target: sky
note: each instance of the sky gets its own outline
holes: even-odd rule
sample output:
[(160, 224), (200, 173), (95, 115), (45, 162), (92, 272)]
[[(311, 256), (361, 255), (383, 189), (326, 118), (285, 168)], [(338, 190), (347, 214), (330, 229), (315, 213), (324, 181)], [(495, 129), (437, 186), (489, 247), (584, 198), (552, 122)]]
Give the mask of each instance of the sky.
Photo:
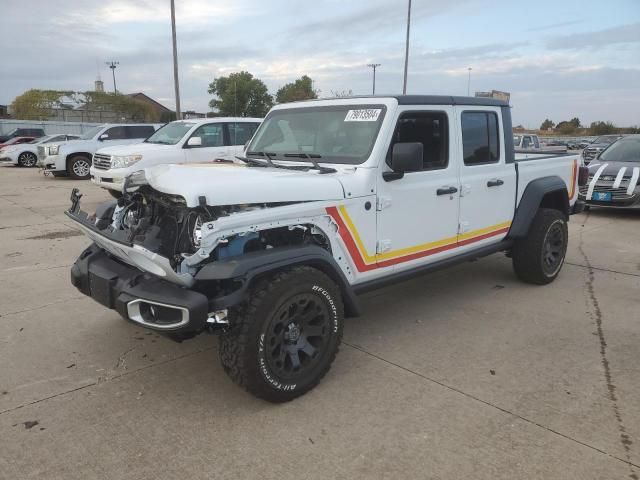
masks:
[[(470, 92), (495, 89), (510, 92), (514, 123), (536, 128), (547, 117), (557, 122), (577, 116), (585, 125), (597, 120), (613, 121), (618, 126), (640, 125), (640, 0), (546, 0), (528, 1), (502, 0), (413, 0), (407, 94), (466, 95), (471, 67)], [(284, 84), (306, 74), (312, 77), (321, 97), (349, 90), (358, 95), (371, 94), (372, 72), (367, 63), (377, 63), (376, 94), (397, 94), (402, 92), (407, 0), (175, 0), (182, 110), (209, 111), (207, 87), (214, 78), (244, 69), (264, 81), (273, 95)], [(111, 72), (104, 62), (117, 60), (116, 83), (121, 93), (143, 92), (171, 108), (175, 108), (169, 0), (0, 0), (4, 53), (0, 68), (0, 104), (7, 104), (28, 88), (88, 91), (99, 73), (107, 90), (113, 90)]]

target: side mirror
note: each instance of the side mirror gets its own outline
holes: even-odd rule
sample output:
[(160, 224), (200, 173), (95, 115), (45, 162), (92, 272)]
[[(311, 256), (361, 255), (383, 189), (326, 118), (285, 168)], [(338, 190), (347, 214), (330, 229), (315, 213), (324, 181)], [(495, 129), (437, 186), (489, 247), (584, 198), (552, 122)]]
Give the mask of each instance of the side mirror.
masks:
[(419, 171), (423, 169), (423, 144), (418, 142), (412, 142), (408, 143), (396, 143), (393, 148), (392, 152), (391, 167), (393, 171), (383, 173), (383, 178), (387, 181), (392, 181), (402, 178), (406, 172)]
[(200, 137), (190, 137), (187, 142), (187, 146), (190, 147), (197, 147), (202, 146), (202, 138)]
[(106, 133), (103, 134), (99, 136), (99, 140), (102, 141), (109, 139), (109, 135)]

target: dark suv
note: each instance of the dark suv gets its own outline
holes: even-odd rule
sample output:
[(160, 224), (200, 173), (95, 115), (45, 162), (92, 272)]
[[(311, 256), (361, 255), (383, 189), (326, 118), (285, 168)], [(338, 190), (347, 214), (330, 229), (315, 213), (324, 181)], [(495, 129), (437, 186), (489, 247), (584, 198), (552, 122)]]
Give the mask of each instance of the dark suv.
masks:
[(45, 131), (41, 128), (17, 128), (4, 135), (0, 135), (0, 143), (3, 143), (12, 138), (17, 137), (33, 137), (37, 138), (45, 136)]

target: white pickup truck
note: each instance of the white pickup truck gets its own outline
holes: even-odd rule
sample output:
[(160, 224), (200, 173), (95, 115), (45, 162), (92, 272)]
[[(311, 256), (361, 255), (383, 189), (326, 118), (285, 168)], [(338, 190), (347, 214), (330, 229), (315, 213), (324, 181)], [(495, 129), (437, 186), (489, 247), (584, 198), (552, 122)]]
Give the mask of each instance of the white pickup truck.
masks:
[(93, 154), (100, 148), (111, 146), (138, 143), (150, 136), (162, 125), (159, 124), (106, 124), (96, 126), (86, 132), (77, 140), (67, 142), (38, 146), (38, 165), (47, 173), (51, 173), (55, 176), (70, 176), (75, 179), (89, 179)]
[(312, 389), (328, 371), (340, 344), (345, 316), (359, 315), (359, 293), (454, 264), (498, 252), (507, 252), (518, 277), (529, 283), (546, 284), (557, 278), (563, 264), (568, 241), (567, 224), (570, 214), (581, 211), (577, 185), (585, 183), (589, 173), (573, 155), (545, 156), (518, 161), (514, 154), (510, 107), (499, 99), (412, 95), (408, 96), (331, 99), (278, 105), (271, 110), (245, 150), (244, 164), (199, 164), (163, 165), (135, 172), (125, 180), (123, 199), (103, 204), (91, 216), (80, 209), (80, 194), (74, 189), (67, 215), (94, 243), (80, 255), (71, 270), (71, 281), (80, 291), (137, 324), (180, 340), (204, 332), (220, 333), (220, 359), (229, 377), (255, 395), (272, 402), (288, 401)]
[(239, 117), (235, 118), (219, 117), (204, 119), (175, 121), (167, 124), (141, 143), (103, 148), (97, 151), (93, 157), (93, 163), (90, 172), (92, 182), (112, 192), (122, 192), (124, 178), (136, 171), (156, 165), (168, 163), (189, 163), (219, 160), (232, 161), (241, 153), (246, 142), (251, 138), (263, 119)]

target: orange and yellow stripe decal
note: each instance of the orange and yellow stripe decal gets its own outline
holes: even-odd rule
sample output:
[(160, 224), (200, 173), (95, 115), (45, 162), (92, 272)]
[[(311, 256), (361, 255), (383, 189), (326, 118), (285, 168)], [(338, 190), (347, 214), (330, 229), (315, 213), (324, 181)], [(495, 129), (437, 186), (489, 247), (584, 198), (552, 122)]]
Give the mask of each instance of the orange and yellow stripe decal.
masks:
[(436, 241), (374, 255), (370, 255), (367, 251), (358, 232), (345, 207), (341, 206), (338, 207), (327, 207), (327, 212), (338, 226), (339, 233), (347, 249), (359, 272), (364, 272), (397, 264), (421, 258), (472, 243), (508, 232), (511, 223), (510, 221)]
[(571, 182), (569, 196), (569, 200), (572, 200), (574, 198), (576, 187), (577, 181), (578, 165), (578, 161), (574, 159), (572, 167)]

